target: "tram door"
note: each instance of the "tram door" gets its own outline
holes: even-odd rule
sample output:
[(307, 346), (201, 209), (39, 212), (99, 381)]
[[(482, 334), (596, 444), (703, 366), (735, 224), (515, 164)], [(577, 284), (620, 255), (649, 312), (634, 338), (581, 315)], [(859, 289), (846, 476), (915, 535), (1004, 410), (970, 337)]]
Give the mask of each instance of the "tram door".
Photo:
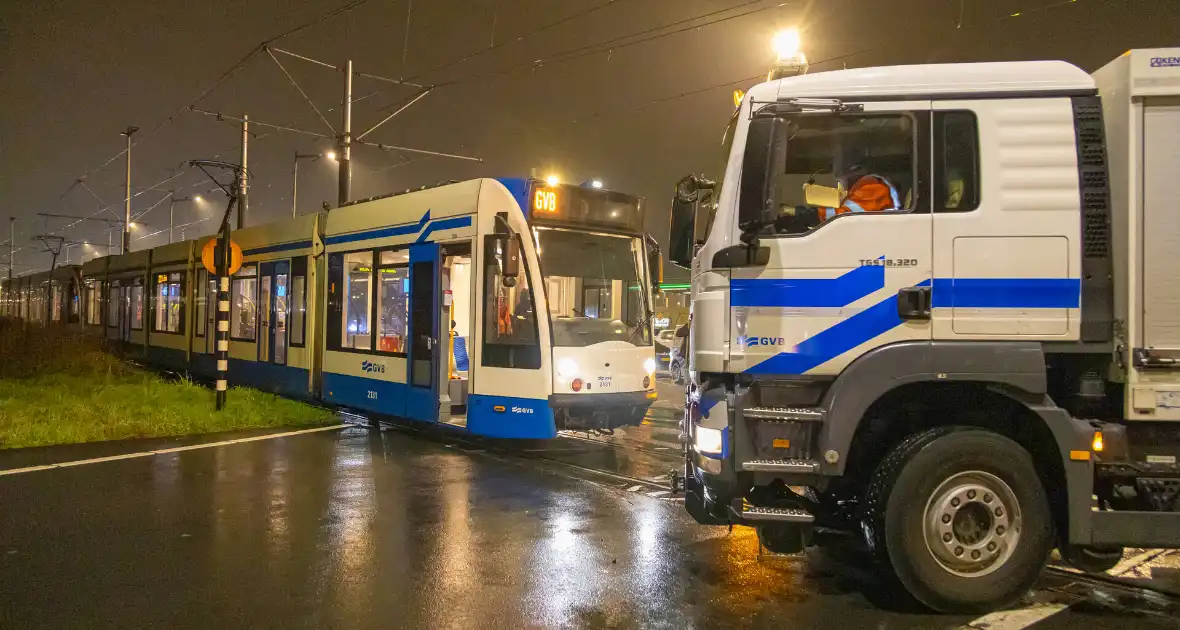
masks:
[(413, 244), (410, 248), (410, 312), (409, 333), (410, 337), (407, 380), (409, 384), (406, 411), (409, 418), (435, 423), (438, 419), (438, 403), (439, 337), (437, 312), (438, 308), (438, 287), (439, 245), (434, 243)]
[(259, 315), (259, 323), (260, 333), (258, 345), (258, 360), (282, 365), (286, 364), (288, 338), (287, 340), (289, 264), (288, 260), (260, 264)]

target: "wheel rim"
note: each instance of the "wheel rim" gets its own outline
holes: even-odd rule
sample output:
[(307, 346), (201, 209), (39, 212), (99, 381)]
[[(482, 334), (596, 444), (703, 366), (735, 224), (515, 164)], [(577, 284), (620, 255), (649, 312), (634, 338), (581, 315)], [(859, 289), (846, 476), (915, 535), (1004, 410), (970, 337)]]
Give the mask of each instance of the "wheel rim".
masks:
[(926, 546), (935, 560), (948, 572), (964, 577), (983, 577), (1002, 567), (1013, 554), (1020, 540), (1022, 521), (1020, 507), (1014, 493), (1007, 483), (994, 475), (980, 471), (969, 471), (956, 474), (942, 482), (931, 495), (924, 513), (924, 530)]

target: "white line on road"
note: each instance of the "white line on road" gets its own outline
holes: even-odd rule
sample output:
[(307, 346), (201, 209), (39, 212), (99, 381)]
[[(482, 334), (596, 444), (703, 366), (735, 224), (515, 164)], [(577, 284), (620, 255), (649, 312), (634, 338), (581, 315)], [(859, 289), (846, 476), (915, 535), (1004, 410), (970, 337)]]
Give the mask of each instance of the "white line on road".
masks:
[(283, 432), (230, 440), (131, 453), (95, 458), (4, 470), (0, 470), (0, 476), (13, 475), (47, 470), (108, 462), (208, 448), (286, 437), (316, 432), (341, 429), (353, 425), (347, 424), (340, 424), (293, 431)]
[(960, 630), (1019, 630), (1039, 622), (1066, 609), (1068, 605), (1064, 603), (1046, 603), (1018, 609), (993, 612), (978, 618), (962, 626)]

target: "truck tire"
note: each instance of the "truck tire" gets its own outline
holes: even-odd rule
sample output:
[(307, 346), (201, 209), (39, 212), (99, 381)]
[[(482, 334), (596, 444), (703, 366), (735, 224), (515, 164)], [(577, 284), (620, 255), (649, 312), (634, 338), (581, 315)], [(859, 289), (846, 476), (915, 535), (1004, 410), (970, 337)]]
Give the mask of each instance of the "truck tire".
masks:
[(1124, 555), (1124, 548), (1119, 546), (1108, 546), (1100, 547), (1068, 544), (1064, 544), (1059, 548), (1063, 561), (1070, 566), (1084, 572), (1093, 574), (1104, 573), (1115, 567), (1122, 559)]
[(985, 430), (966, 427), (938, 427), (910, 437), (887, 455), (870, 480), (862, 526), (864, 537), (877, 558), (908, 593), (927, 606), (942, 613), (978, 613), (1014, 605), (1030, 588), (1044, 568), (1053, 545), (1053, 529), (1049, 503), (1029, 453), (1013, 440)]

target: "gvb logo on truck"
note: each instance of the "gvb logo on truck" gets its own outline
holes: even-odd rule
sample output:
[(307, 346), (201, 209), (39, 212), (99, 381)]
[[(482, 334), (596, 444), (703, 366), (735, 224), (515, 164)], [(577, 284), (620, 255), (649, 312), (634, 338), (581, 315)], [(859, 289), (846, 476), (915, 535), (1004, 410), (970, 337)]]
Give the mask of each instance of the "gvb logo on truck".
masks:
[(738, 336), (738, 345), (742, 348), (748, 348), (756, 346), (781, 346), (785, 345), (785, 339), (782, 337)]

